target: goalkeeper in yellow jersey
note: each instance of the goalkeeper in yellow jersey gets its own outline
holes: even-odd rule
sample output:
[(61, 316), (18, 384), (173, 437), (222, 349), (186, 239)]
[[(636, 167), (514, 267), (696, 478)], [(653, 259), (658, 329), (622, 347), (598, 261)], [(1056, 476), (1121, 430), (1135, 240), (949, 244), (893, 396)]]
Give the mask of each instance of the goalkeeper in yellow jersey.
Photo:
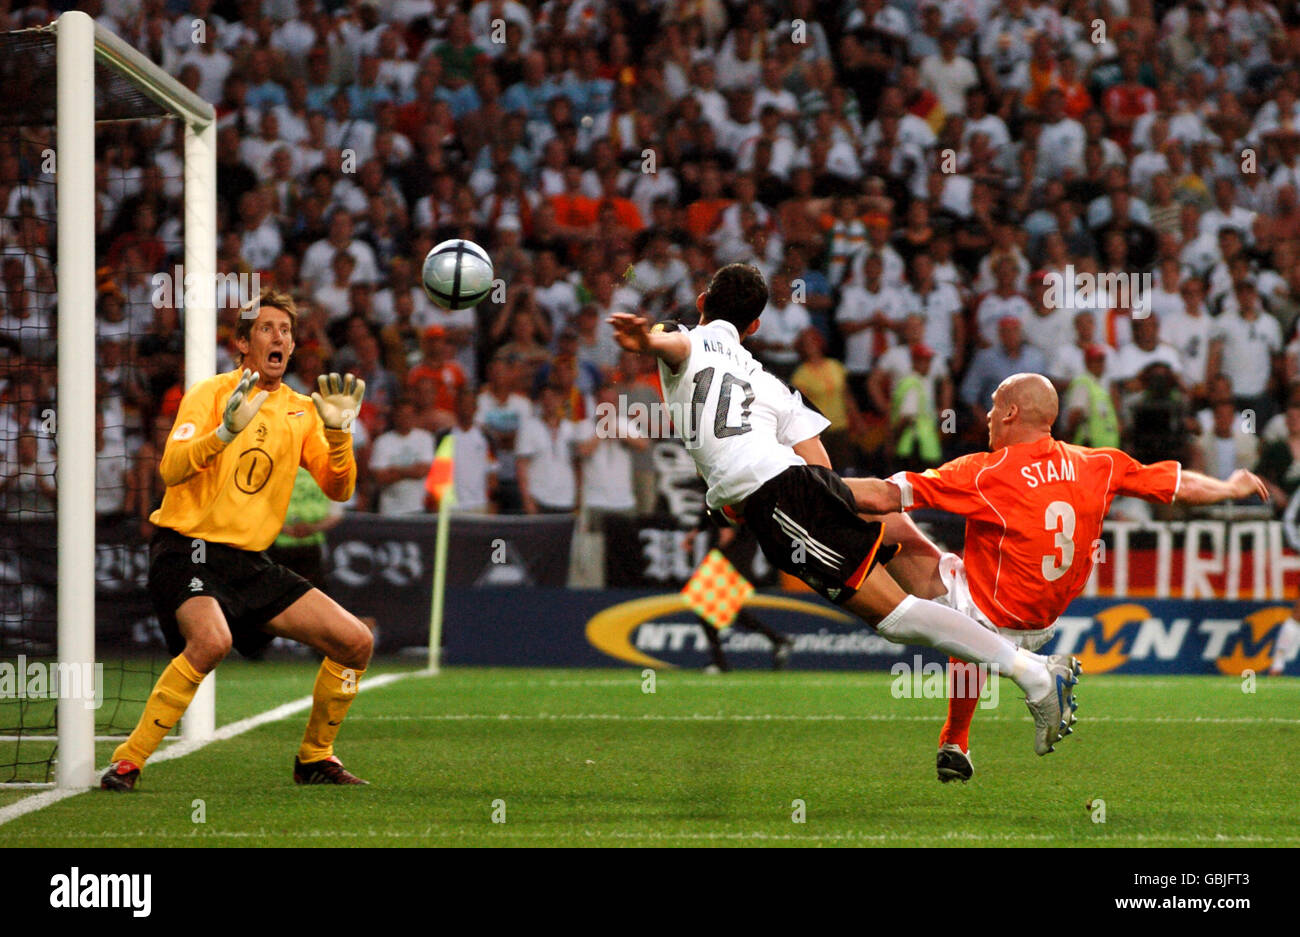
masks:
[(308, 645), (326, 655), (315, 682), (311, 715), (293, 766), (296, 784), (364, 784), (334, 756), (333, 743), (372, 653), (372, 633), (360, 620), (295, 573), (269, 559), (264, 552), (280, 534), (299, 465), (307, 469), (330, 500), (345, 501), (352, 495), (356, 479), (351, 430), (364, 394), (364, 382), (350, 375), (321, 375), (319, 392), (305, 397), (282, 383), (294, 347), (295, 303), (285, 292), (265, 291), (242, 309), (234, 339), (242, 358), (237, 369), (197, 383), (184, 395), (159, 466), (166, 488), (161, 506), (149, 519), (157, 528), (150, 548), (149, 592), (173, 658), (157, 682), (136, 728), (118, 748), (100, 782), (103, 790), (132, 790), (147, 759), (183, 715), (204, 677), (234, 648), (246, 655), (254, 654), (279, 635)]

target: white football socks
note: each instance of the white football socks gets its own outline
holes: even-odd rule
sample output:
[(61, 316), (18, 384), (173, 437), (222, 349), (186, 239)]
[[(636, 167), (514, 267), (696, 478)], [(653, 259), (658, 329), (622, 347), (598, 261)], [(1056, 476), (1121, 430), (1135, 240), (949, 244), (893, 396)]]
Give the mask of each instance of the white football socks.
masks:
[(1300, 644), (1300, 624), (1293, 617), (1289, 617), (1281, 626), (1276, 639), (1272, 664), (1270, 669), (1273, 674), (1281, 673), (1284, 669), (1288, 659)]
[(909, 595), (875, 627), (879, 634), (894, 643), (925, 645), (963, 660), (995, 666), (1000, 674), (1008, 677), (1022, 689), (1030, 700), (1039, 700), (1052, 688), (1052, 681), (1046, 666), (1038, 656), (1018, 648), (1015, 644), (957, 611), (932, 601)]

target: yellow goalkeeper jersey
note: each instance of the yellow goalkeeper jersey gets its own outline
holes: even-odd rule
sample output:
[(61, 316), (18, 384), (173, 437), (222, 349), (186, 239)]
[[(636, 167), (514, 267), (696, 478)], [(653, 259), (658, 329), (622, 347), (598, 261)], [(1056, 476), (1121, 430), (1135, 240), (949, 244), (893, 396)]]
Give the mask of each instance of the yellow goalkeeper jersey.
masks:
[(160, 472), (167, 487), (161, 505), (150, 517), (152, 524), (177, 530), (182, 535), (260, 552), (270, 546), (282, 528), (299, 465), (307, 469), (329, 499), (342, 502), (351, 497), (357, 476), (350, 432), (326, 429), (311, 399), (282, 384), (268, 396), (250, 424), (227, 446), (216, 434), (226, 403), (241, 378), (242, 368), (201, 381), (185, 393), (161, 460)]

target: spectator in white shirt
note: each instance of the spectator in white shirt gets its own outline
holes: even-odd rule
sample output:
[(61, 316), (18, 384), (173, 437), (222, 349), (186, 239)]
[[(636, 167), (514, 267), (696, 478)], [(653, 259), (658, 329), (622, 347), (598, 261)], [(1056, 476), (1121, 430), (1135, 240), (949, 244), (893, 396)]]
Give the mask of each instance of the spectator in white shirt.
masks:
[(596, 419), (582, 422), (576, 452), (582, 460), (582, 504), (588, 518), (588, 528), (599, 530), (598, 515), (612, 513), (629, 515), (635, 512), (636, 500), (633, 478), (633, 453), (647, 450), (650, 440), (618, 412), (618, 399), (613, 385), (608, 385), (597, 392)]
[(548, 316), (553, 334), (559, 334), (573, 317), (577, 315), (581, 306), (576, 287), (568, 280), (563, 278), (563, 271), (553, 250), (543, 248), (536, 256), (534, 271), (536, 279), (533, 297), (538, 308)]
[(218, 38), (220, 27), (224, 25), (219, 18), (206, 18), (205, 23), (205, 42), (196, 43), (192, 41), (193, 29), (192, 20), (188, 17), (178, 17), (172, 35), (183, 35), (183, 41), (175, 45), (181, 56), (176, 65), (178, 71), (188, 65), (194, 65), (198, 70), (200, 77), (198, 92), (200, 96), (210, 103), (215, 104), (221, 102), (223, 86), (232, 69), (233, 59), (221, 48)]
[(690, 89), (690, 95), (699, 103), (702, 116), (713, 126), (715, 133), (720, 135), (727, 122), (728, 107), (726, 99), (716, 87), (716, 71), (711, 60), (703, 59), (694, 64), (692, 68), (693, 83)]
[(1235, 294), (1240, 309), (1221, 314), (1214, 323), (1208, 372), (1212, 376), (1223, 374), (1232, 379), (1237, 409), (1254, 411), (1258, 425), (1262, 427), (1278, 408), (1270, 393), (1279, 368), (1282, 343), (1280, 326), (1273, 316), (1261, 312), (1255, 285), (1252, 280), (1246, 279), (1237, 284)]
[(1232, 227), (1238, 230), (1247, 246), (1253, 245), (1254, 241), (1253, 227), (1256, 213), (1235, 204), (1236, 191), (1232, 178), (1220, 177), (1215, 181), (1214, 188), (1215, 207), (1203, 214), (1200, 219), (1200, 229), (1203, 234), (1217, 235), (1222, 227)]
[(1091, 309), (1074, 311), (1072, 322), (1074, 331), (1072, 342), (1057, 349), (1049, 358), (1050, 364), (1047, 374), (1057, 387), (1058, 391), (1063, 393), (1086, 368), (1086, 354), (1091, 349), (1100, 349), (1104, 361), (1103, 382), (1109, 388), (1114, 353), (1108, 345), (1095, 343), (1098, 320)]
[(1047, 178), (1061, 178), (1068, 168), (1081, 173), (1084, 168), (1083, 155), (1086, 136), (1083, 126), (1080, 122), (1068, 116), (1065, 110), (1065, 94), (1058, 88), (1051, 88), (1045, 92), (1043, 99), (1045, 111), (1038, 147), (1041, 162), (1040, 169)]
[(496, 465), (487, 436), (476, 423), (476, 397), (470, 385), (463, 385), (458, 392), (456, 399), (456, 424), (450, 431), (454, 439), (453, 462), (453, 482), (455, 497), (455, 510), (464, 513), (493, 513), (493, 499), (496, 477)]
[(110, 434), (105, 432), (104, 417), (101, 411), (96, 412), (96, 432), (95, 513), (101, 517), (118, 515), (124, 511), (127, 493), (127, 479), (130, 466), (125, 437), (120, 431)]
[(766, 107), (771, 106), (775, 108), (779, 115), (781, 121), (793, 125), (800, 120), (800, 111), (797, 97), (783, 85), (782, 70), (775, 56), (770, 56), (765, 59), (761, 68), (761, 87), (756, 91), (754, 99), (754, 112), (761, 114)]
[(931, 402), (941, 411), (952, 405), (953, 388), (948, 365), (923, 341), (926, 325), (924, 317), (918, 313), (910, 313), (904, 318), (900, 332), (901, 341), (882, 354), (871, 374), (868, 384), (868, 396), (873, 406), (884, 416), (892, 412), (892, 396), (899, 383), (913, 372), (916, 361), (914, 353), (922, 349), (930, 355), (931, 361), (924, 370), (916, 372), (927, 378)]
[(1011, 138), (1006, 124), (999, 115), (987, 112), (988, 95), (981, 85), (971, 87), (966, 96), (965, 120), (961, 143), (964, 147), (972, 135), (984, 132), (995, 151), (1009, 144)]
[(1014, 258), (1008, 256), (1002, 258), (994, 267), (993, 272), (996, 283), (995, 289), (981, 300), (976, 309), (976, 340), (979, 347), (989, 347), (995, 342), (997, 325), (1005, 318), (1010, 317), (1018, 319), (1023, 327), (1034, 313), (1028, 301), (1016, 288), (1016, 283), (1021, 273)]
[(418, 514), (425, 512), (425, 481), (435, 455), (434, 439), (430, 432), (416, 427), (416, 409), (412, 400), (400, 397), (393, 406), (392, 429), (380, 435), (374, 442), (370, 457), (371, 476), (379, 489), (379, 514), (391, 516)]
[(939, 54), (928, 56), (921, 61), (919, 76), (921, 85), (935, 94), (945, 112), (950, 115), (965, 114), (966, 92), (980, 83), (978, 73), (973, 63), (967, 58), (956, 53), (961, 34), (955, 29), (944, 29), (939, 35)]
[(546, 384), (540, 391), (537, 416), (526, 421), (520, 430), (516, 446), (516, 467), (521, 498), (525, 513), (572, 513), (577, 504), (579, 478), (575, 447), (580, 438), (579, 424), (564, 418), (559, 390)]
[(336, 250), (331, 263), (332, 276), (329, 282), (318, 287), (312, 295), (313, 300), (324, 313), (327, 325), (348, 317), (351, 307), (351, 284), (356, 265), (355, 258), (345, 250)]
[(1171, 345), (1179, 352), (1182, 361), (1184, 380), (1193, 396), (1199, 398), (1205, 394), (1214, 322), (1207, 313), (1203, 297), (1203, 288), (1199, 280), (1190, 276), (1178, 283), (1178, 292), (1182, 307), (1159, 315), (1159, 330), (1161, 339)]
[(840, 303), (835, 315), (835, 323), (844, 341), (844, 364), (852, 384), (864, 381), (875, 365), (878, 352), (882, 352), (894, 342), (892, 332), (900, 326), (906, 311), (905, 294), (884, 284), (882, 260), (878, 254), (869, 255), (864, 264), (864, 279), (862, 285), (848, 285), (841, 292)]
[(1035, 298), (1032, 304), (1033, 314), (1023, 323), (1026, 342), (1040, 349), (1049, 361), (1058, 349), (1069, 343), (1073, 335), (1072, 310), (1067, 309), (1063, 304), (1052, 301), (1052, 293), (1057, 292), (1042, 272), (1036, 272), (1029, 277), (1031, 294)]
[(1140, 375), (1152, 364), (1159, 363), (1167, 365), (1174, 375), (1181, 378), (1183, 371), (1181, 360), (1176, 348), (1159, 340), (1159, 320), (1154, 314), (1132, 319), (1132, 340), (1121, 345), (1116, 354), (1109, 376), (1123, 393), (1134, 393), (1142, 389)]
[(283, 240), (271, 210), (272, 204), (269, 194), (265, 190), (253, 189), (243, 194), (239, 200), (240, 222), (240, 250), (242, 259), (256, 270), (269, 270), (282, 252)]
[(1219, 397), (1197, 415), (1201, 430), (1191, 446), (1191, 468), (1216, 478), (1225, 479), (1238, 469), (1253, 469), (1258, 461), (1260, 441), (1258, 434), (1235, 406), (1231, 397)]
[(906, 270), (902, 257), (889, 242), (891, 231), (889, 217), (883, 214), (873, 214), (866, 217), (867, 231), (867, 243), (851, 260), (848, 266), (847, 283), (862, 283), (863, 266), (867, 257), (872, 254), (879, 255), (882, 263), (882, 276), (888, 286), (898, 289), (904, 286)]
[(347, 250), (353, 257), (357, 265), (352, 275), (352, 280), (373, 283), (379, 279), (377, 265), (373, 250), (367, 243), (353, 237), (354, 223), (350, 214), (342, 210), (336, 210), (331, 218), (328, 237), (312, 243), (304, 253), (300, 274), (304, 286), (311, 288), (329, 280), (334, 254), (340, 249)]
[(48, 520), (54, 517), (56, 497), (56, 463), (53, 457), (41, 457), (37, 437), (34, 433), (24, 432), (18, 438), (14, 448), (15, 460), (0, 462), (0, 502), (3, 506), (5, 517), (16, 520)]
[(689, 279), (690, 271), (685, 262), (670, 253), (671, 242), (665, 231), (654, 231), (648, 240), (645, 257), (634, 266), (630, 286), (640, 293), (643, 307), (657, 318), (672, 301), (674, 294), (681, 284)]
[(788, 380), (800, 361), (794, 344), (800, 333), (813, 324), (804, 305), (793, 301), (789, 278), (785, 273), (778, 273), (769, 279), (769, 302), (760, 317), (761, 323), (758, 331), (747, 343), (767, 369), (783, 380)]

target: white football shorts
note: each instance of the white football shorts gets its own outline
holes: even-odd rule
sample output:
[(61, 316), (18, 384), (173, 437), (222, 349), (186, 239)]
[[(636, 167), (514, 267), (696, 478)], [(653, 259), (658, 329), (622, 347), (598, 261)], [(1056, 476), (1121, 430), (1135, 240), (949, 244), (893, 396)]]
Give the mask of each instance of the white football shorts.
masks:
[(985, 627), (998, 633), (1028, 651), (1035, 652), (1046, 645), (1055, 634), (1056, 623), (1044, 629), (1036, 630), (1009, 629), (996, 627), (974, 602), (971, 596), (964, 561), (955, 553), (943, 553), (939, 565), (940, 576), (947, 590), (946, 594), (933, 600), (966, 615)]

